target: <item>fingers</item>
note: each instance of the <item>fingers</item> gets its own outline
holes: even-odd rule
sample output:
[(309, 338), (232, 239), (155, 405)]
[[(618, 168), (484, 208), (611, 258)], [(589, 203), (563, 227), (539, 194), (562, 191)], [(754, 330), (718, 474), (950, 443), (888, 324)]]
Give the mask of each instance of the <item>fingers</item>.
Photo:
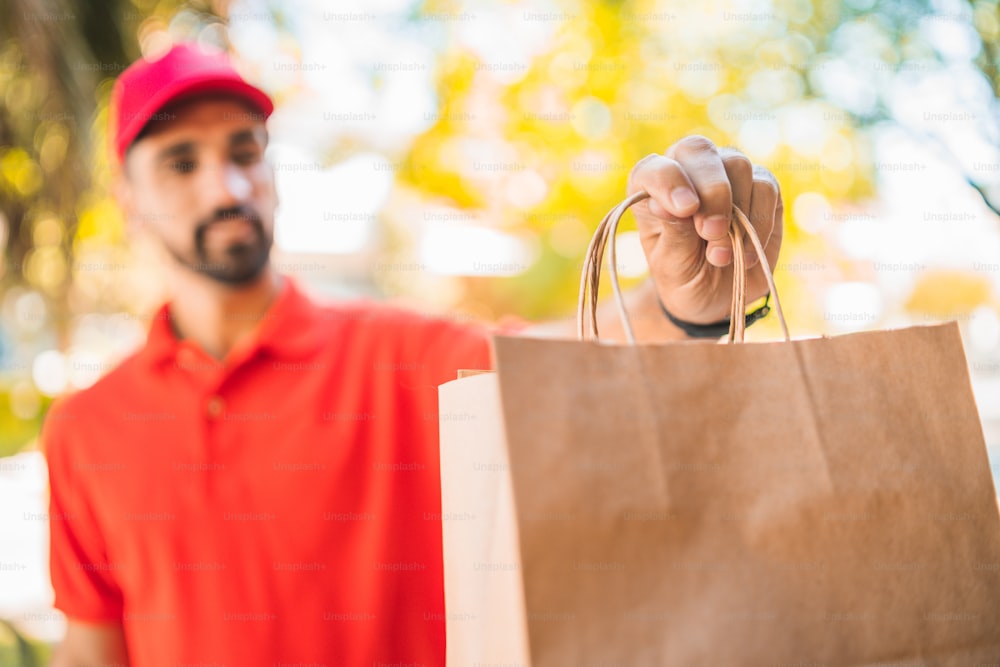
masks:
[(668, 149), (667, 156), (677, 161), (693, 183), (700, 200), (700, 206), (693, 217), (695, 228), (699, 236), (708, 242), (707, 259), (716, 266), (725, 266), (731, 262), (731, 247), (728, 236), (733, 197), (729, 177), (721, 155), (713, 143), (704, 137), (690, 136), (679, 141)]
[[(706, 137), (690, 136), (679, 141), (669, 148), (666, 155), (650, 155), (639, 162), (630, 174), (628, 190), (630, 194), (644, 189), (651, 198), (636, 208), (667, 224), (646, 225), (645, 235), (658, 236), (668, 232), (671, 243), (681, 243), (686, 254), (703, 247), (704, 257), (710, 264), (721, 267), (732, 263), (732, 245), (728, 235), (732, 208), (734, 204), (748, 215), (772, 264), (777, 255), (777, 243), (771, 258), (772, 240), (780, 241), (782, 230), (780, 192), (776, 180), (768, 170), (753, 165), (747, 157), (734, 149), (718, 148)], [(746, 243), (748, 268), (759, 261), (751, 244)], [(684, 223), (693, 219), (693, 226)]]
[(644, 190), (650, 195), (649, 206), (650, 213), (659, 218), (677, 220), (689, 218), (698, 210), (700, 203), (693, 183), (676, 161), (661, 155), (653, 154), (641, 160), (629, 175), (628, 191), (630, 195), (640, 190)]
[(643, 190), (651, 196), (633, 208), (641, 240), (648, 257), (649, 253), (662, 252), (657, 262), (650, 260), (650, 267), (656, 265), (658, 271), (664, 275), (679, 274), (690, 279), (704, 262), (704, 243), (695, 230), (690, 219), (700, 206), (693, 184), (677, 162), (662, 155), (650, 155), (638, 163), (629, 175), (628, 194)]

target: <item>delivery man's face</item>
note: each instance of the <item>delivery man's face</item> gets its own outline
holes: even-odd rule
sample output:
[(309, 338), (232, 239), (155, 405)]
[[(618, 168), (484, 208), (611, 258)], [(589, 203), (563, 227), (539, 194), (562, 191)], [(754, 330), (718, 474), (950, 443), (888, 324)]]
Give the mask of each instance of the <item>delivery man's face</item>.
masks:
[(260, 114), (233, 98), (217, 97), (189, 100), (159, 113), (166, 118), (155, 120), (128, 151), (118, 193), (129, 220), (154, 231), (175, 260), (190, 269), (225, 284), (242, 285), (255, 280), (267, 264), (273, 237), (274, 211), (277, 203), (273, 171), (264, 158), (267, 136)]

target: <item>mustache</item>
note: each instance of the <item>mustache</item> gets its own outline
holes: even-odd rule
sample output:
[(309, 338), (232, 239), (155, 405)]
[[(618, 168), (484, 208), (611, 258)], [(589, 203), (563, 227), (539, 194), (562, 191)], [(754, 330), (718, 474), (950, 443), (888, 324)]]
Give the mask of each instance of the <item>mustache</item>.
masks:
[(255, 226), (260, 227), (262, 226), (261, 218), (257, 211), (250, 206), (246, 205), (238, 205), (232, 207), (216, 210), (208, 217), (197, 224), (197, 231), (202, 232), (209, 226), (215, 223), (238, 218), (246, 220)]
[(194, 235), (195, 245), (199, 252), (204, 252), (204, 241), (207, 229), (213, 224), (233, 219), (243, 219), (250, 223), (257, 231), (259, 236), (263, 239), (264, 233), (263, 225), (260, 215), (253, 207), (241, 204), (233, 207), (217, 209), (208, 217), (197, 224)]

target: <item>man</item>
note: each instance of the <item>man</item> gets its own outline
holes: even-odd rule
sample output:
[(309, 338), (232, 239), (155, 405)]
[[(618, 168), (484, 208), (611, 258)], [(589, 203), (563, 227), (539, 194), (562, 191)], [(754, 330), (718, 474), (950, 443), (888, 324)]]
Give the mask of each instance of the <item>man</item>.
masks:
[[(57, 401), (43, 431), (51, 482), (51, 566), (57, 606), (68, 616), (68, 629), (54, 663), (60, 667), (93, 666), (444, 664), (444, 638), (436, 387), (462, 369), (490, 365), (488, 331), (368, 303), (316, 306), (268, 264), (276, 200), (273, 170), (264, 159), (271, 100), (238, 76), (225, 59), (182, 44), (157, 61), (138, 61), (121, 75), (113, 96), (112, 136), (119, 165), (114, 192), (128, 219), (155, 234), (169, 259), (172, 298), (153, 320), (146, 346), (89, 389)], [(641, 340), (676, 340), (728, 315), (732, 252), (727, 236), (731, 202), (750, 214), (773, 266), (780, 246), (783, 213), (777, 184), (768, 172), (700, 137), (689, 137), (639, 162), (631, 173), (629, 191), (646, 190), (652, 197), (634, 208), (653, 278), (629, 296)], [(754, 271), (749, 296), (758, 299), (767, 291), (763, 278)], [(572, 335), (572, 326), (555, 324), (549, 330)]]

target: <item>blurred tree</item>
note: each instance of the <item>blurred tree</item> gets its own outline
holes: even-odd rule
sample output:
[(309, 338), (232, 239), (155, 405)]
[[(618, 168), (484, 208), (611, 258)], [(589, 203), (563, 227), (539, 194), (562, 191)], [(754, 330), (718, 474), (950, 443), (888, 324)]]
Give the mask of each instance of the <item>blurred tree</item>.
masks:
[[(789, 201), (802, 192), (820, 192), (833, 201), (856, 198), (872, 192), (863, 138), (837, 107), (811, 90), (807, 78), (829, 49), (828, 36), (852, 17), (823, 2), (758, 3), (762, 9), (740, 12), (723, 3), (659, 3), (638, 1), (622, 3), (564, 2), (545, 12), (520, 4), (512, 21), (534, 22), (551, 34), (544, 48), (523, 61), (503, 62), (496, 45), (469, 43), (445, 50), (439, 84), (443, 120), (416, 141), (409, 161), (415, 168), (403, 176), (417, 189), (452, 200), (456, 206), (486, 208), (488, 222), (518, 236), (539, 239), (539, 259), (513, 280), (501, 282), (468, 277), (464, 285), (468, 301), (490, 303), (497, 312), (519, 312), (530, 317), (548, 316), (561, 304), (573, 304), (580, 261), (590, 230), (605, 210), (622, 197), (629, 168), (646, 153), (663, 150), (674, 140), (686, 134), (704, 133), (720, 144), (738, 144), (754, 159), (773, 166)], [(469, 165), (469, 147), (475, 146), (518, 168), (484, 172)], [(790, 126), (810, 124), (811, 140), (804, 147)], [(453, 3), (427, 2), (428, 14), (459, 10)], [(791, 214), (785, 246), (793, 250), (799, 235)], [(820, 156), (837, 152), (845, 158), (820, 169)], [(884, 11), (874, 6), (866, 16)], [(820, 119), (823, 110), (835, 120)]]
[[(227, 3), (138, 0), (89, 0), (85, 3), (71, 3), (66, 0), (0, 0), (0, 281), (0, 444), (0, 455), (15, 451), (34, 436), (47, 401), (30, 382), (31, 363), (44, 348), (67, 349), (76, 316), (93, 311), (117, 312), (130, 306), (122, 297), (121, 258), (124, 251), (124, 228), (107, 192), (107, 156), (104, 127), (110, 83), (141, 52), (138, 37), (143, 23), (157, 16), (164, 23), (184, 10), (207, 21), (219, 21)], [(92, 270), (94, 266), (116, 268), (112, 271)]]
[(22, 283), (44, 293), (57, 331), (65, 330), (66, 307), (74, 276), (74, 255), (80, 219), (107, 193), (94, 189), (95, 177), (104, 161), (103, 121), (110, 81), (141, 53), (137, 36), (140, 25), (151, 16), (171, 17), (183, 8), (211, 17), (228, 3), (139, 0), (89, 0), (85, 3), (69, 3), (65, 0), (4, 0), (0, 5), (0, 213), (0, 238), (5, 242), (0, 271), (0, 290)]
[[(71, 236), (81, 198), (89, 186), (90, 125), (96, 105), (94, 68), (85, 66), (95, 60), (81, 30), (85, 25), (65, 3), (28, 0), (5, 0), (0, 5), (0, 244), (0, 300), (4, 316), (0, 322), (0, 370), (0, 380), (14, 376), (0, 384), (0, 391), (10, 391), (9, 400), (0, 401), (0, 453), (10, 452), (28, 440), (37, 427), (40, 403), (29, 386), (24, 386), (28, 365), (16, 357), (14, 348), (24, 348), (53, 330), (65, 329), (71, 261)], [(104, 55), (114, 51), (114, 40), (94, 37)], [(83, 10), (98, 13), (109, 3), (96, 0)], [(26, 293), (37, 297), (22, 300)]]
[[(873, 195), (877, 180), (873, 134), (888, 124), (904, 129), (952, 165), (995, 211), (989, 174), (972, 172), (960, 138), (945, 132), (957, 124), (932, 121), (965, 110), (982, 118), (976, 130), (982, 141), (997, 149), (998, 13), (996, 1), (858, 0), (841, 3), (800, 0), (748, 3), (677, 3), (637, 0), (621, 3), (566, 0), (542, 10), (524, 3), (507, 12), (495, 9), (498, 35), (479, 42), (452, 36), (443, 52), (438, 88), (442, 112), (438, 123), (414, 143), (403, 178), (417, 190), (485, 214), (486, 223), (538, 242), (539, 259), (513, 280), (464, 279), (464, 301), (490, 304), (494, 312), (518, 312), (533, 318), (549, 315), (562, 304), (573, 304), (578, 264), (589, 231), (603, 212), (622, 196), (628, 168), (646, 152), (661, 151), (678, 136), (702, 132), (722, 144), (736, 144), (755, 160), (770, 166), (784, 186), (787, 226), (785, 259), (817, 256), (813, 234), (803, 234), (793, 204), (800, 194), (817, 195), (835, 209)], [(499, 60), (517, 50), (501, 48), (516, 18), (537, 24), (526, 32), (549, 31), (544, 47), (517, 62)], [(926, 87), (930, 81), (952, 84), (955, 105), (936, 114)], [(485, 173), (469, 166), (472, 149), (492, 154), (518, 168)], [(423, 7), (425, 14), (458, 13), (465, 6), (444, 0), (428, 0)], [(823, 329), (818, 306), (791, 310), (809, 316), (803, 329)], [(785, 294), (794, 302), (802, 286), (785, 281)], [(837, 266), (837, 247), (827, 246), (820, 251)]]
[[(24, 280), (45, 292), (55, 306), (65, 300), (69, 261), (69, 234), (80, 198), (89, 184), (88, 159), (91, 139), (89, 129), (96, 105), (94, 97), (96, 78), (90, 66), (95, 60), (80, 29), (85, 25), (64, 2), (37, 2), (33, 0), (6, 0), (0, 7), (0, 39), (3, 45), (0, 62), (0, 207), (4, 222), (0, 236), (6, 241), (1, 274), (5, 288)], [(108, 3), (99, 0), (88, 6), (88, 11), (98, 10)], [(113, 40), (102, 40), (101, 48), (105, 53), (112, 49)]]

